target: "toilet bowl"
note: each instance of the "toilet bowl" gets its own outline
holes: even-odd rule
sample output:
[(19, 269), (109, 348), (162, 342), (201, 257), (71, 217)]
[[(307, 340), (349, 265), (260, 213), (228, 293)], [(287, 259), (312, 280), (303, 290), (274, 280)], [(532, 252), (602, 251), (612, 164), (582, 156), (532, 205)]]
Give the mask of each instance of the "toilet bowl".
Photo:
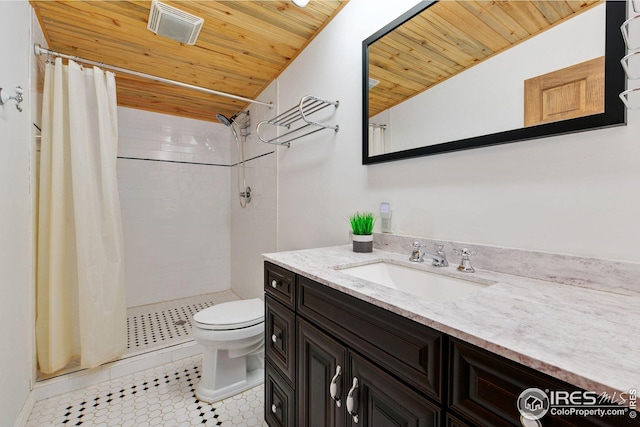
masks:
[(211, 403), (236, 394), (262, 383), (264, 379), (264, 302), (256, 298), (228, 302), (216, 305), (200, 311), (193, 316), (192, 333), (194, 340), (203, 346), (203, 359), (201, 379), (196, 389), (196, 396), (199, 400)]

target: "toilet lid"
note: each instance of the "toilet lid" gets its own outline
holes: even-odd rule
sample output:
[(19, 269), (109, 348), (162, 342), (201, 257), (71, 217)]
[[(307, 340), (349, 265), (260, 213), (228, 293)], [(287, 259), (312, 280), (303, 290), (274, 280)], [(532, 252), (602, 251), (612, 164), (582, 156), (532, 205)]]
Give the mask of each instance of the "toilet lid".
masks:
[(222, 330), (246, 328), (257, 324), (264, 321), (264, 302), (258, 298), (253, 299), (239, 300), (218, 304), (200, 311), (193, 316), (194, 321), (198, 323), (201, 328), (208, 329), (213, 329)]

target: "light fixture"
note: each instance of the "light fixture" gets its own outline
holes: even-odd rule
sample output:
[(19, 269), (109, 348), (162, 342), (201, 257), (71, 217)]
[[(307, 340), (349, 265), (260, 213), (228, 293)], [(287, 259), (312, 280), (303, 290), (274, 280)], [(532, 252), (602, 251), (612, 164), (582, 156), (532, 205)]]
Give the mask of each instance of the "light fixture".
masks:
[(309, 0), (292, 0), (293, 4), (301, 8), (307, 7), (306, 6), (309, 2)]
[(188, 45), (194, 45), (205, 20), (201, 18), (155, 0), (152, 0), (147, 28), (156, 34), (164, 36)]

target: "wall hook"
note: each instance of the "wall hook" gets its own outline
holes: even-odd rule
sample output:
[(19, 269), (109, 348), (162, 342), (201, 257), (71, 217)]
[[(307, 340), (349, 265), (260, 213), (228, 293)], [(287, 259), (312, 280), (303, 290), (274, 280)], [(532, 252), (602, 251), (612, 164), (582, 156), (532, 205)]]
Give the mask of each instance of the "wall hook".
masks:
[(19, 86), (15, 87), (16, 96), (11, 96), (4, 90), (0, 87), (0, 105), (4, 105), (8, 101), (12, 99), (16, 101), (16, 107), (19, 112), (22, 112), (22, 108), (20, 105), (24, 100), (22, 95), (24, 90)]

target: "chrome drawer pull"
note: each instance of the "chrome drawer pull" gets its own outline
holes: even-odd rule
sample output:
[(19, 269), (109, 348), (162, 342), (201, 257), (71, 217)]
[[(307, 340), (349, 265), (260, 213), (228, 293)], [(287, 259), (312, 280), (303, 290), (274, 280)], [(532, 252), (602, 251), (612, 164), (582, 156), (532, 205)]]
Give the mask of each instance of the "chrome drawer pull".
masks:
[(278, 287), (279, 283), (274, 279), (273, 281), (272, 279), (271, 285), (274, 289)]
[(272, 404), (271, 409), (272, 413), (276, 414), (274, 413), (276, 413), (278, 408), (276, 404)]
[(336, 368), (336, 372), (331, 381), (330, 386), (330, 396), (335, 403), (337, 407), (341, 407), (342, 404), (340, 396), (339, 398), (338, 386), (337, 382), (342, 372), (341, 366), (337, 364)]
[(279, 339), (280, 335), (272, 334), (271, 339), (273, 343), (277, 343), (278, 339)]
[(355, 376), (353, 379), (353, 385), (348, 394), (347, 399), (347, 410), (348, 414), (352, 416), (354, 423), (358, 423), (359, 417), (357, 411), (358, 409), (356, 404), (356, 400), (353, 395), (358, 387), (358, 381)]

